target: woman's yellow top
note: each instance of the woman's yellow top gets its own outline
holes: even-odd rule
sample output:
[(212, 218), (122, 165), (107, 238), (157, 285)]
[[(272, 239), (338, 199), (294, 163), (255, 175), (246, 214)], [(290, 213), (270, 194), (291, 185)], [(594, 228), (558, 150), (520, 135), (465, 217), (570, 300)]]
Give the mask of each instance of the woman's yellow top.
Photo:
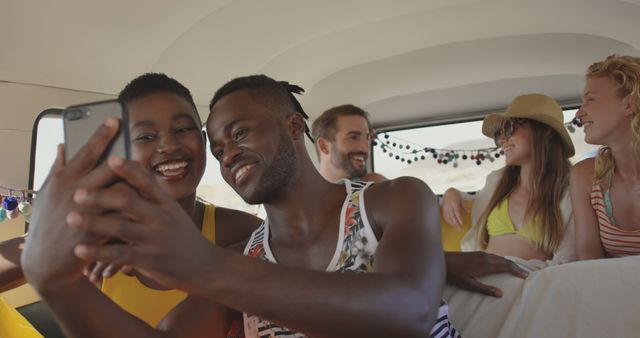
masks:
[[(186, 298), (187, 294), (178, 290), (156, 290), (148, 287), (143, 284), (134, 276), (132, 277), (122, 273), (117, 273), (116, 275), (103, 281), (101, 289), (104, 293), (123, 309), (141, 319), (154, 328), (165, 315)], [(206, 202), (202, 225), (202, 235), (211, 242), (215, 244), (215, 206)]]
[(5, 338), (41, 338), (43, 337), (22, 315), (11, 306), (5, 302), (5, 301), (0, 295), (0, 337)]
[(542, 240), (537, 225), (534, 221), (535, 217), (524, 225), (521, 229), (516, 229), (509, 214), (508, 203), (508, 198), (505, 198), (492, 210), (487, 219), (487, 231), (490, 236), (498, 236), (508, 234), (517, 234), (530, 240), (534, 243), (540, 243)]

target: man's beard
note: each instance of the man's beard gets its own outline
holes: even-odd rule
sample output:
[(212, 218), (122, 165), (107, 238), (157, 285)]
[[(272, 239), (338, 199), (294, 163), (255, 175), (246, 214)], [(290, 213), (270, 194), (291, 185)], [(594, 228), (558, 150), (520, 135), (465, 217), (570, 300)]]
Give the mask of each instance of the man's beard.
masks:
[(284, 192), (288, 191), (294, 181), (297, 174), (297, 158), (292, 140), (284, 133), (280, 138), (275, 157), (264, 171), (253, 191), (246, 194), (246, 196), (242, 196), (245, 201), (250, 204), (266, 204), (273, 203)]
[(357, 152), (343, 153), (339, 151), (335, 145), (332, 145), (332, 149), (331, 162), (334, 166), (345, 171), (349, 176), (345, 178), (349, 179), (366, 176), (367, 170), (366, 165), (362, 168), (355, 168), (350, 161), (350, 157), (354, 155), (362, 155), (366, 159), (368, 154), (361, 152)]

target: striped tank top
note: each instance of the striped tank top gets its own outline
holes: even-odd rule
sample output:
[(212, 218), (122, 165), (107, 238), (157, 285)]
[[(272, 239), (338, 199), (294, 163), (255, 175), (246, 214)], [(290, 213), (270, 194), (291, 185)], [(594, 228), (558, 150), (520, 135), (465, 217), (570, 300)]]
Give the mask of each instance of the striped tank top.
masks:
[(599, 184), (593, 184), (590, 196), (591, 203), (596, 215), (599, 228), (600, 239), (604, 249), (605, 253), (608, 257), (619, 257), (635, 255), (640, 255), (640, 230), (626, 230), (616, 226), (612, 211), (612, 207), (609, 196), (609, 191), (603, 191)]
[[(369, 223), (364, 204), (364, 191), (374, 182), (368, 182), (343, 180), (338, 183), (346, 186), (347, 196), (343, 205), (338, 232), (338, 243), (332, 259), (325, 271), (342, 273), (347, 272), (355, 272), (364, 273), (373, 271), (373, 263), (378, 241)], [(291, 331), (287, 328), (252, 315), (245, 313), (244, 318), (245, 338), (285, 337), (303, 338), (307, 335)], [(244, 251), (244, 255), (277, 264), (276, 260), (269, 246), (269, 224), (267, 219), (253, 233)], [(448, 318), (448, 305), (442, 301), (438, 313), (438, 318), (431, 331), (431, 337), (461, 337), (453, 327)]]

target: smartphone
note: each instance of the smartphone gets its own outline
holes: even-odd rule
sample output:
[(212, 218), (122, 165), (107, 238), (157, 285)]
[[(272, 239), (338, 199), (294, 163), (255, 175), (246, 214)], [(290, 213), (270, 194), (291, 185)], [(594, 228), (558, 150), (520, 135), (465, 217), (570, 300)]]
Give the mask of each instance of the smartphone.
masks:
[(112, 117), (120, 119), (119, 130), (117, 135), (100, 158), (100, 163), (110, 155), (116, 155), (128, 159), (130, 158), (130, 145), (128, 115), (124, 105), (120, 100), (108, 100), (71, 106), (62, 111), (64, 131), (65, 149), (65, 162), (68, 163), (76, 154), (89, 140), (94, 133), (104, 122), (107, 118)]

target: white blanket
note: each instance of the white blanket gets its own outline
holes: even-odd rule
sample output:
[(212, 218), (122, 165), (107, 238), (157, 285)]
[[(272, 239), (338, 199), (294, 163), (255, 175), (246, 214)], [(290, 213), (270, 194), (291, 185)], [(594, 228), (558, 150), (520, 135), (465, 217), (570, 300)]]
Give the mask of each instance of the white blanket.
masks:
[(445, 287), (444, 297), (449, 304), (451, 320), (464, 338), (539, 337), (640, 337), (640, 256), (622, 258), (582, 261), (547, 267), (533, 272), (525, 280), (505, 274), (488, 276), (481, 279), (483, 283), (494, 285), (502, 289), (504, 297), (496, 298), (466, 291), (450, 286)]

